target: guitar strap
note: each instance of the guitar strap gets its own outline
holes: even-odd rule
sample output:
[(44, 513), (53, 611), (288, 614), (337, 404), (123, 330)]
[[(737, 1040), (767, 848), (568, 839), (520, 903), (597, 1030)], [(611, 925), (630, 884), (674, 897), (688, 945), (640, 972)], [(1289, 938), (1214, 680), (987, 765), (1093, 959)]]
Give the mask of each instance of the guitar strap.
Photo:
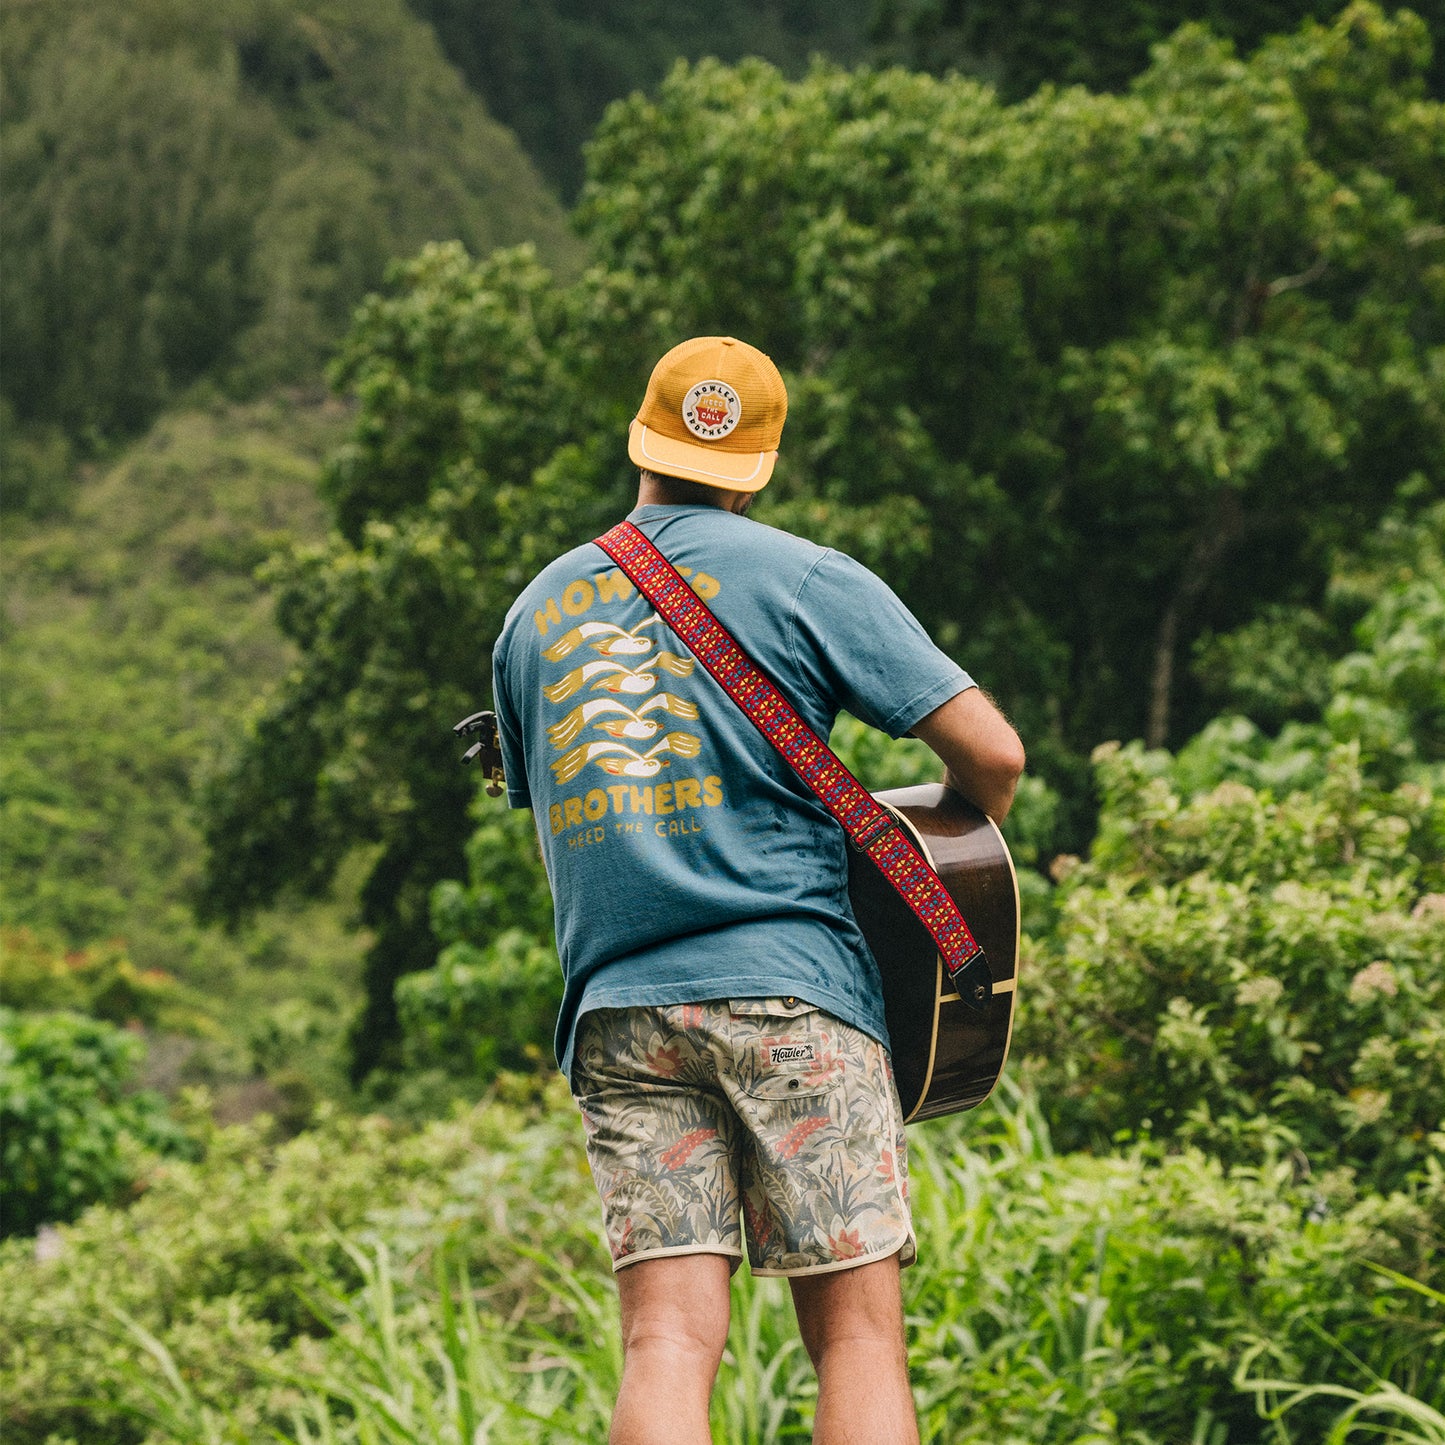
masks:
[(675, 568), (640, 530), (625, 520), (594, 541), (614, 561), (739, 708), (792, 767), (844, 829), (850, 841), (873, 862), (936, 941), (946, 972), (963, 1001), (974, 1008), (984, 1008), (992, 995), (992, 980), (985, 955), (944, 884), (890, 811), (877, 802), (748, 657)]

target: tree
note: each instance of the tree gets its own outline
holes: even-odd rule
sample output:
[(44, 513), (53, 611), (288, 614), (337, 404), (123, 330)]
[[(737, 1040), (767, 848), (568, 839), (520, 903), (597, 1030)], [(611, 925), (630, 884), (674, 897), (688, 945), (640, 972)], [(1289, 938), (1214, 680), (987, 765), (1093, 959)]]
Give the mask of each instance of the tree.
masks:
[(333, 375), (361, 401), (352, 441), (335, 455), (323, 483), (340, 529), (328, 544), (297, 549), (275, 565), (280, 627), (300, 648), (303, 662), (261, 711), (232, 767), (215, 780), (208, 799), (206, 909), (232, 922), (281, 893), (321, 891), (354, 847), (380, 845), (362, 897), (362, 921), (377, 933), (368, 957), (367, 1006), (354, 1034), (359, 1072), (395, 1057), (395, 979), (435, 961), (429, 897), (433, 883), (459, 870), (470, 788), (447, 729), (487, 694), (489, 650), (512, 599), (545, 559), (596, 532), (624, 501), (625, 413), (616, 376), (634, 373), (649, 343), (618, 339), (609, 328), (627, 326), (626, 291), (609, 283), (558, 288), (529, 250), (502, 252), (479, 264), (452, 244), (430, 248), (395, 274), (393, 294), (364, 305)]
[[(1119, 90), (1147, 66), (1150, 50), (1186, 22), (1200, 22), (1245, 51), (1268, 37), (1294, 29), (1306, 20), (1329, 21), (1341, 8), (1336, 0), (1255, 0), (1246, 6), (1227, 0), (1138, 0), (1106, 19), (1087, 7), (1037, 3), (1033, 0), (1007, 4), (994, 0), (879, 0), (871, 34), (877, 58), (940, 74), (954, 70), (995, 83), (1007, 98), (1020, 99), (1047, 83)], [(1415, 0), (1407, 7), (1425, 20), (1437, 42), (1430, 87), (1437, 99), (1445, 92), (1445, 9), (1438, 0)]]
[(374, 952), (368, 1037), (394, 1029), (390, 981), (428, 955), (425, 895), (459, 858), (467, 792), (438, 736), (485, 693), (486, 655), (508, 603), (539, 564), (619, 514), (630, 490), (622, 439), (651, 361), (681, 335), (742, 334), (774, 355), (788, 379), (793, 409), (780, 467), (756, 514), (848, 550), (887, 575), (939, 639), (1002, 698), (1029, 743), (1033, 763), (1065, 796), (1059, 844), (1088, 836), (1088, 750), (1103, 737), (1187, 737), (1205, 717), (1200, 691), (1177, 667), (1197, 636), (1243, 624), (1263, 606), (1317, 595), (1331, 546), (1444, 474), (1445, 179), (1435, 162), (1445, 109), (1420, 97), (1423, 28), (1361, 5), (1332, 27), (1273, 42), (1244, 63), (1201, 30), (1182, 31), (1126, 96), (1045, 95), (1011, 108), (971, 81), (820, 68), (794, 84), (763, 63), (677, 69), (655, 97), (615, 105), (595, 140), (578, 220), (596, 263), (575, 283), (558, 284), (521, 253), (472, 264), (456, 249), (433, 250), (395, 276), (393, 294), (366, 307), (335, 375), (358, 395), (355, 435), (329, 474), (339, 538), (283, 567), (281, 619), (303, 660), (215, 791), (210, 825), (212, 905), (234, 916), (293, 880), (318, 886), (355, 841), (382, 843), (366, 907), (373, 927), (402, 929)]
[[(593, 146), (593, 179), (581, 205), (584, 232), (613, 268), (645, 279), (678, 332), (732, 330), (765, 346), (794, 378), (794, 426), (774, 496), (800, 521), (827, 499), (826, 539), (872, 543), (919, 613), (1010, 700), (1041, 762), (1111, 736), (1184, 737), (1202, 721), (1197, 696), (1177, 700), (1176, 658), (1201, 626), (1231, 626), (1264, 599), (1319, 587), (1329, 543), (1371, 524), (1414, 470), (1441, 477), (1445, 419), (1439, 400), (1441, 170), (1433, 161), (1442, 112), (1399, 75), (1423, 66), (1427, 46), (1420, 23), (1357, 6), (1334, 27), (1270, 43), (1246, 64), (1200, 30), (1183, 30), (1123, 98), (1066, 91), (1007, 108), (968, 82), (820, 71), (794, 87), (763, 67), (679, 71), (655, 99), (616, 106)], [(948, 558), (947, 585), (920, 562)]]

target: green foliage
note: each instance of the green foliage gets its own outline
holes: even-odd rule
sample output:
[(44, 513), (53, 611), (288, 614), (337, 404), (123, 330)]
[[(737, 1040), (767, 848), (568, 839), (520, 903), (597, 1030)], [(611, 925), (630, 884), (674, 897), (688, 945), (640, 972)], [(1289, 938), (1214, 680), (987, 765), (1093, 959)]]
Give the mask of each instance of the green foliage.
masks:
[(70, 485), (73, 463), (73, 448), (61, 429), (54, 425), (22, 427), (17, 424), (13, 407), (7, 397), (0, 396), (0, 476), (5, 477), (0, 506), (7, 518), (14, 515), (44, 517), (64, 510), (72, 489)]
[(7, 531), (5, 613), (4, 922), (59, 936), (72, 949), (124, 935), (137, 961), (195, 979), (209, 946), (184, 907), (198, 869), (198, 837), (188, 806), (199, 776), (245, 700), (289, 662), (253, 572), (280, 533), (320, 531), (315, 489), (319, 457), (338, 429), (335, 413), (277, 401), (246, 409), (191, 412), (169, 418), (116, 463), (85, 480), (69, 518)]
[(546, 1240), (557, 1268), (605, 1267), (585, 1165), (569, 1143), (575, 1123), (563, 1117), (535, 1124), (536, 1108), (495, 1099), (466, 1118), (411, 1136), (377, 1116), (362, 1118), (323, 1111), (311, 1131), (278, 1145), (261, 1123), (212, 1132), (201, 1162), (157, 1164), (142, 1177), (139, 1197), (126, 1211), (94, 1210), (59, 1232), (58, 1250), (40, 1260), (27, 1240), (0, 1246), (0, 1384), (6, 1442), (40, 1445), (52, 1434), (97, 1445), (137, 1445), (148, 1433), (126, 1410), (154, 1408), (147, 1384), (160, 1381), (159, 1366), (134, 1335), (134, 1325), (161, 1340), (197, 1397), (245, 1440), (267, 1438), (263, 1420), (282, 1425), (287, 1398), (268, 1408), (271, 1366), (289, 1349), (302, 1365), (315, 1360), (315, 1341), (330, 1332), (306, 1301), (321, 1283), (351, 1293), (363, 1282), (338, 1231), (368, 1251), (380, 1238), (423, 1267), (448, 1236), (462, 1236), (475, 1285), (504, 1317), (528, 1307), (540, 1323), (566, 1321), (565, 1305), (551, 1306), (533, 1262), (513, 1252), (512, 1239)]
[[(1392, 785), (1411, 780), (1431, 785), (1445, 757), (1445, 507), (1436, 505), (1412, 524), (1391, 516), (1357, 551), (1340, 556), (1320, 609), (1281, 609), (1201, 646), (1198, 667), (1211, 675), (1215, 693), (1240, 707), (1258, 729), (1223, 720), (1211, 726), (1212, 748), (1192, 751), (1217, 772), (1219, 748), (1229, 755), (1229, 776), (1277, 788), (1318, 780), (1329, 744), (1358, 743), (1373, 779)], [(1258, 730), (1276, 728), (1285, 717), (1291, 720), (1272, 741)]]
[[(1245, 51), (1271, 36), (1297, 28), (1303, 20), (1329, 21), (1341, 9), (1338, 0), (1257, 0), (1245, 6), (1226, 0), (1137, 0), (1110, 25), (1083, 7), (1033, 2), (1005, 4), (997, 0), (879, 0), (870, 37), (879, 57), (938, 74), (955, 70), (995, 83), (1009, 98), (1023, 98), (1044, 83), (1088, 85), (1092, 89), (1119, 89), (1147, 66), (1150, 50), (1185, 22), (1201, 22)], [(1445, 10), (1438, 0), (1414, 0), (1407, 8), (1424, 19), (1437, 46), (1431, 82), (1436, 96), (1445, 93)]]
[(453, 1081), (477, 1085), (491, 1080), (500, 1069), (535, 1067), (552, 1060), (544, 1050), (550, 1039), (562, 993), (561, 971), (554, 948), (538, 943), (520, 929), (506, 929), (483, 948), (457, 942), (445, 948), (435, 966), (398, 980), (396, 996), (403, 1038), (403, 1061), (408, 1069), (434, 1068)]
[(455, 873), (465, 838), (470, 785), (446, 729), (475, 706), (487, 682), (487, 653), (513, 597), (545, 560), (597, 531), (622, 504), (624, 481), (595, 485), (625, 454), (624, 411), (605, 381), (618, 357), (586, 337), (614, 324), (630, 298), (621, 286), (558, 290), (530, 251), (503, 252), (476, 265), (456, 246), (432, 247), (398, 273), (396, 295), (368, 302), (338, 363), (337, 379), (357, 390), (360, 406), (350, 443), (336, 454), (324, 481), (342, 530), (324, 545), (296, 549), (273, 566), (281, 628), (308, 661), (287, 678), (208, 797), (207, 905), (215, 915), (232, 920), (292, 889), (322, 889), (357, 843), (380, 844), (362, 896), (362, 919), (376, 934), (368, 965), (367, 1008), (355, 1036), (360, 1071), (394, 1058), (397, 1032), (393, 986), (399, 975), (436, 962), (428, 896), (434, 883)]
[(1093, 859), (1065, 879), (1057, 941), (1042, 948), (1022, 1047), (1040, 1059), (1041, 1084), (1064, 1138), (1073, 1144), (1138, 1130), (1193, 1140), (1223, 1158), (1248, 1158), (1271, 1134), (1291, 1141), (1315, 1170), (1348, 1164), (1383, 1188), (1401, 1179), (1428, 1154), (1445, 1095), (1445, 905), (1439, 892), (1442, 795), (1409, 785), (1385, 794), (1367, 786), (1348, 748), (1330, 759), (1321, 788), (1279, 797), (1230, 780), (1202, 794), (1184, 794), (1166, 756), (1145, 754), (1136, 746), (1099, 756), (1105, 811)]
[(356, 302), (381, 279), (386, 260), (431, 238), (460, 237), (478, 250), (531, 237), (560, 259), (569, 252), (561, 215), (509, 133), (487, 117), (437, 51), (432, 35), (395, 0), (329, 0), (323, 4), (257, 0), (200, 10), (173, 0), (131, 0), (98, 8), (70, 0), (22, 0), (6, 7), (3, 29), (5, 210), (0, 232), (6, 263), (0, 293), (7, 319), (5, 394), (22, 423), (55, 423), (84, 441), (133, 434), (199, 377), (215, 377), (242, 386), (306, 376), (340, 335)]
[[(1445, 673), (1445, 542), (1439, 510), (1407, 533), (1389, 525), (1331, 589), (1337, 598), (1368, 576), (1374, 601), (1352, 630), (1359, 647), (1329, 666), (1323, 719), (1289, 724), (1272, 740), (1243, 718), (1218, 718), (1175, 757), (1112, 744), (1095, 754), (1104, 810), (1091, 860), (1068, 874), (1060, 892), (1058, 933), (1038, 949), (1040, 976), (1021, 1040), (1039, 1059), (1052, 1112), (1070, 1143), (1138, 1129), (1197, 1141), (1224, 1158), (1248, 1157), (1265, 1135), (1289, 1138), (1316, 1170), (1347, 1164), (1385, 1188), (1418, 1166), (1445, 1118), (1445, 744), (1440, 725)], [(1271, 632), (1254, 626), (1222, 651), (1244, 661)]]
[(438, 884), (431, 897), (431, 928), (442, 949), (435, 966), (398, 980), (395, 993), (402, 1034), (402, 1058), (408, 1070), (427, 1069), (472, 1093), (501, 1071), (552, 1065), (551, 1037), (561, 999), (562, 975), (553, 940), (551, 899), (529, 812), (509, 811), (479, 791), (473, 809), (479, 825), (467, 844), (469, 883), (447, 880)]
[[(343, 910), (356, 885), (354, 864), (342, 874), (340, 899), (272, 913), (231, 938), (197, 924), (190, 905), (202, 852), (194, 798), (218, 748), (248, 704), (291, 660), (253, 570), (280, 537), (319, 535), (323, 516), (315, 491), (321, 458), (344, 424), (340, 408), (316, 399), (278, 396), (260, 403), (173, 413), (108, 466), (88, 469), (71, 484), (69, 514), (12, 522), (4, 536), (6, 582), (0, 674), (5, 700), (5, 744), (0, 770), (0, 921), (9, 954), (0, 983), (8, 1002), (80, 1009), (185, 1038), (153, 1036), (145, 1074), (157, 1088), (207, 1082), (224, 1111), (240, 1106), (234, 1092), (257, 1068), (323, 1095), (345, 1091), (345, 1066), (336, 1060), (355, 1001), (359, 941)], [(297, 1010), (309, 1012), (306, 1029), (296, 1028)]]
[[(133, 1445), (151, 1425), (173, 1441), (323, 1441), (552, 1440), (601, 1438), (617, 1377), (616, 1302), (576, 1120), (557, 1086), (539, 1108), (493, 1102), (407, 1138), (373, 1121), (336, 1120), (273, 1150), (247, 1130), (217, 1134), (204, 1163), (166, 1166), (127, 1214), (98, 1209), (60, 1232), (58, 1255), (42, 1263), (14, 1244), (0, 1248), (0, 1295), (8, 1439), (38, 1445), (51, 1433), (100, 1445)], [(923, 1255), (904, 1278), (914, 1386), (927, 1441), (1074, 1445), (1082, 1439), (1164, 1445), (1190, 1439), (1276, 1444), (1323, 1437), (1340, 1404), (1326, 1397), (1297, 1403), (1283, 1427), (1260, 1417), (1278, 1398), (1249, 1384), (1273, 1379), (1370, 1391), (1384, 1381), (1422, 1410), (1445, 1406), (1435, 1365), (1445, 1334), (1437, 1302), (1443, 1229), (1439, 1186), (1382, 1198), (1358, 1195), (1346, 1180), (1296, 1185), (1287, 1159), (1233, 1174), (1194, 1152), (1156, 1161), (1139, 1149), (1114, 1158), (1055, 1157), (1036, 1106), (1012, 1096), (968, 1118), (914, 1130), (912, 1184)], [(742, 1273), (713, 1415), (717, 1438), (738, 1442), (807, 1439), (814, 1400), (784, 1285)]]
[(789, 377), (793, 409), (778, 474), (757, 515), (849, 550), (893, 581), (932, 632), (1001, 698), (1057, 799), (1049, 851), (1089, 836), (1087, 750), (1102, 736), (1186, 737), (1206, 719), (1201, 694), (1175, 672), (1197, 636), (1225, 633), (1271, 603), (1297, 605), (1321, 588), (1324, 557), (1392, 506), (1419, 509), (1445, 473), (1440, 138), (1445, 108), (1420, 98), (1420, 27), (1356, 6), (1334, 27), (1272, 42), (1243, 63), (1198, 31), (1181, 32), (1125, 97), (1051, 92), (1013, 108), (966, 81), (817, 69), (795, 84), (761, 63), (676, 69), (655, 98), (619, 102), (597, 134), (579, 220), (596, 262), (577, 282), (558, 284), (523, 250), (472, 263), (458, 247), (434, 247), (394, 274), (391, 292), (364, 307), (334, 375), (359, 403), (352, 438), (326, 474), (340, 537), (277, 565), (282, 626), (302, 657), (210, 794), (208, 897), (218, 916), (238, 918), (292, 884), (319, 890), (356, 840), (379, 845), (363, 911), (375, 933), (357, 1067), (396, 1055), (395, 978), (435, 960), (427, 903), (436, 881), (456, 874), (468, 793), (441, 730), (485, 698), (487, 653), (509, 602), (542, 562), (616, 518), (631, 494), (622, 438), (651, 361), (681, 334), (730, 331), (769, 349)]
[(863, 59), (873, 0), (746, 0), (709, 11), (704, 18), (687, 9), (637, 4), (632, 0), (534, 0), (523, 9), (502, 0), (410, 0), (412, 10), (433, 24), (443, 49), (498, 119), (514, 130), (542, 171), (565, 198), (574, 199), (582, 180), (582, 150), (608, 103), (635, 91), (652, 89), (677, 59), (710, 56), (727, 61), (758, 55), (794, 73), (816, 52), (846, 64)]
[(1445, 419), (1439, 404), (1440, 242), (1418, 228), (1443, 210), (1436, 155), (1442, 112), (1401, 77), (1421, 63), (1419, 27), (1357, 6), (1335, 28), (1274, 41), (1243, 64), (1199, 31), (1180, 32), (1124, 97), (1048, 92), (1013, 108), (965, 81), (819, 71), (794, 86), (763, 66), (678, 70), (656, 96), (616, 105), (595, 138), (580, 215), (585, 233), (612, 268), (646, 279), (679, 333), (731, 330), (769, 349), (794, 384), (789, 440), (760, 513), (879, 562), (922, 617), (1001, 696), (1055, 782), (1069, 776), (1061, 756), (1108, 735), (1185, 736), (1204, 720), (1197, 697), (1176, 698), (1175, 655), (1201, 629), (1236, 625), (1263, 603), (1313, 591), (1323, 549), (1379, 514), (1416, 467), (1439, 479)]
[(172, 1032), (207, 1033), (216, 1027), (201, 998), (161, 969), (137, 969), (122, 944), (112, 943), (63, 952), (25, 929), (0, 931), (0, 1005), (16, 1010), (43, 1011), (67, 1010), (121, 1026), (157, 1028)]
[(190, 1145), (184, 1133), (172, 1122), (161, 1099), (153, 1094), (124, 1092), (144, 1048), (137, 1037), (112, 1025), (66, 1012), (22, 1014), (0, 1006), (0, 1220), (4, 1235), (33, 1233), (40, 1225), (71, 1220), (92, 1203), (116, 1201), (133, 1182), (139, 1169), (138, 1151), (184, 1152)]

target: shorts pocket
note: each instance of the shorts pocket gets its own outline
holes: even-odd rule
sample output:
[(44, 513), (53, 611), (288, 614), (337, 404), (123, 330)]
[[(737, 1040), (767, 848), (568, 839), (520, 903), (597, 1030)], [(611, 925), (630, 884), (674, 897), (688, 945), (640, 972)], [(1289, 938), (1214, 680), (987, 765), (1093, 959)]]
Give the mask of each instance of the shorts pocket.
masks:
[(732, 1056), (740, 1087), (752, 1097), (765, 1100), (795, 1100), (813, 1098), (831, 1091), (842, 1079), (842, 1065), (832, 1038), (837, 1024), (827, 1013), (802, 1000), (790, 998), (736, 1000), (731, 1005)]

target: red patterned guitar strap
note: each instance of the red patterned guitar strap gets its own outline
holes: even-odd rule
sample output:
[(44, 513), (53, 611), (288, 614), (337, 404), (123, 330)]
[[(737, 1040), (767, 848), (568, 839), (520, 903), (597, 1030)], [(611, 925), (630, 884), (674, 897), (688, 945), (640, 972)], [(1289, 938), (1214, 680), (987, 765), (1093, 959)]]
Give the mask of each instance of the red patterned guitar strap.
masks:
[(934, 938), (949, 976), (964, 1002), (979, 1009), (987, 1004), (993, 989), (985, 955), (939, 877), (889, 811), (876, 801), (751, 661), (687, 582), (639, 529), (624, 520), (596, 540), (725, 691), (843, 827), (851, 842), (870, 858)]

